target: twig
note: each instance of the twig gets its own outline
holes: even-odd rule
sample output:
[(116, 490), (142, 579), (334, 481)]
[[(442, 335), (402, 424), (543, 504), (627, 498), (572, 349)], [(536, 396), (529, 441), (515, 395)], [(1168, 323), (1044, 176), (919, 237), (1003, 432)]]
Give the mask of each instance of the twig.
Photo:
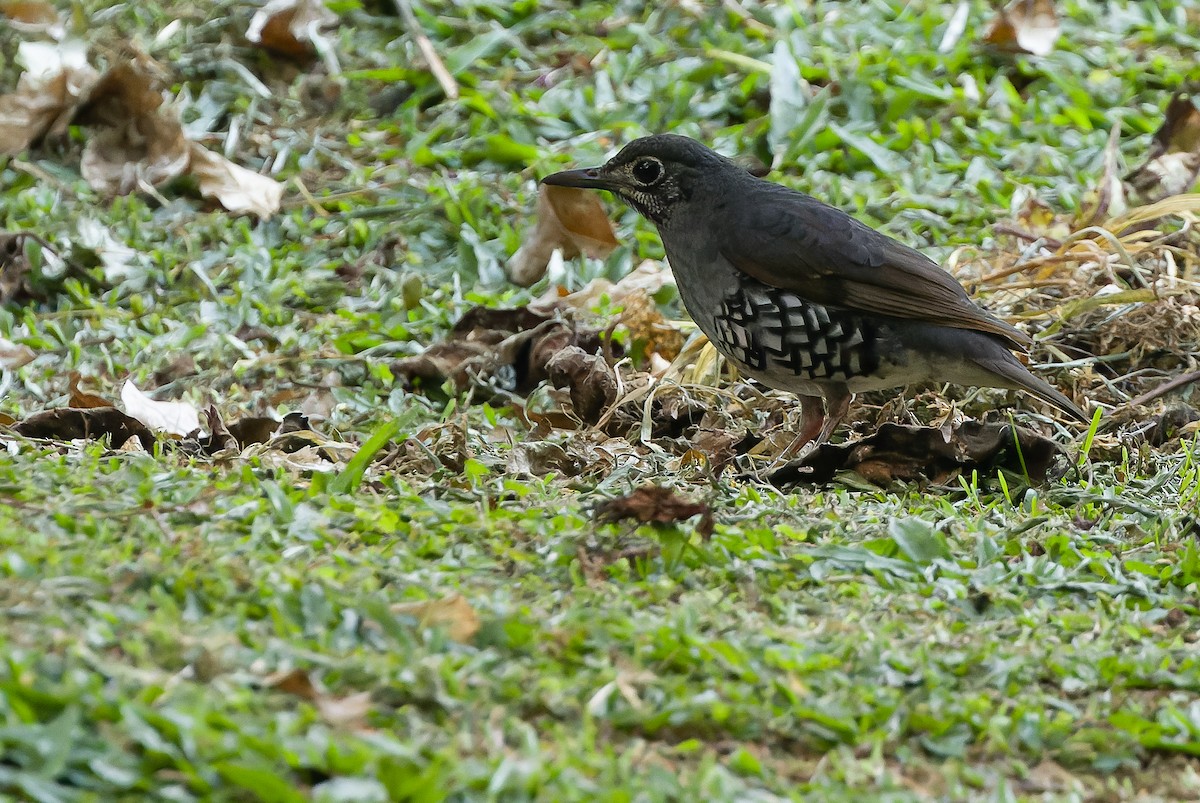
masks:
[(983, 276), (974, 283), (981, 285), (987, 285), (1000, 279), (1019, 273), (1026, 272), (1049, 265), (1086, 261), (1094, 256), (1070, 252), (1066, 254), (1057, 254), (1045, 257), (1037, 258), (1005, 268), (998, 270)]
[(1135, 398), (1126, 403), (1127, 408), (1139, 406), (1168, 393), (1200, 380), (1200, 371), (1195, 371), (1178, 376)]
[(432, 42), (425, 34), (413, 11), (410, 0), (394, 0), (396, 6), (422, 54), (426, 60), (431, 71), (448, 99), (455, 100), (459, 97), (459, 89), (457, 83), (440, 58), (435, 50)]
[(293, 177), (293, 182), (300, 193), (314, 211), (314, 213), (320, 217), (329, 217), (330, 213), (318, 202), (310, 192), (299, 176)]
[(1056, 250), (1062, 246), (1062, 241), (1057, 239), (1033, 233), (1017, 226), (1002, 222), (994, 225), (993, 228), (994, 233), (1004, 235), (1009, 235), (1028, 242), (1036, 242), (1040, 240), (1048, 247)]

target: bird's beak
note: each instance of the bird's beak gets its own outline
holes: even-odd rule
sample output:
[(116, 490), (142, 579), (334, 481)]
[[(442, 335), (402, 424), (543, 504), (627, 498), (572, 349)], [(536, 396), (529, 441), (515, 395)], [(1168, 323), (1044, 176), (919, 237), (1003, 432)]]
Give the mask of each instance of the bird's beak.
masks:
[(543, 184), (568, 187), (611, 190), (616, 186), (612, 180), (601, 177), (599, 167), (569, 170), (552, 174), (542, 179)]

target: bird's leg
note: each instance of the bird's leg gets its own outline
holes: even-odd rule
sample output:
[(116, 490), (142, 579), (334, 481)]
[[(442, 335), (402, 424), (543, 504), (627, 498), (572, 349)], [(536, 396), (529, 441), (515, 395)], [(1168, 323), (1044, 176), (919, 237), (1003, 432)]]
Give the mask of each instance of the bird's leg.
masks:
[(802, 446), (814, 440), (822, 430), (825, 419), (824, 398), (817, 396), (799, 396), (801, 407), (800, 429), (794, 447)]
[(852, 396), (848, 389), (843, 386), (834, 386), (827, 389), (825, 398), (826, 406), (824, 423), (813, 444), (818, 446), (828, 440), (847, 414)]
[(780, 454), (776, 461), (785, 461), (800, 453), (803, 447), (814, 440), (821, 431), (825, 420), (824, 401), (821, 396), (797, 395), (801, 406), (801, 414), (799, 431), (796, 437)]

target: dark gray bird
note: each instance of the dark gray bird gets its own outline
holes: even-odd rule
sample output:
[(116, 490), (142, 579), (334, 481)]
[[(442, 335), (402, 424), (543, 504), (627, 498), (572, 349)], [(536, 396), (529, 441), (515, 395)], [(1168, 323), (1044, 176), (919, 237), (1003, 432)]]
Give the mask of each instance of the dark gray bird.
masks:
[(556, 173), (542, 180), (546, 184), (613, 191), (656, 225), (686, 309), (714, 346), (743, 372), (769, 386), (797, 394), (803, 407), (799, 442), (825, 442), (845, 414), (853, 393), (931, 382), (1025, 390), (1082, 421), (1090, 420), (1083, 410), (1051, 385), (1030, 373), (1011, 351), (1030, 347), (1032, 338), (976, 306), (952, 276), (924, 255), (811, 196), (759, 178), (696, 141), (678, 135), (659, 135), (634, 140), (603, 166)]

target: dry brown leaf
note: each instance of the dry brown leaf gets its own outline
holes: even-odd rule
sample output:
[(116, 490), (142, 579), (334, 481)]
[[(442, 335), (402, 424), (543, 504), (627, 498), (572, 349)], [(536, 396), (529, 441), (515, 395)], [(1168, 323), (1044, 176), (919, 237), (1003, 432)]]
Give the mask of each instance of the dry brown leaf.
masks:
[(628, 330), (632, 343), (641, 345), (646, 355), (658, 355), (668, 363), (678, 356), (686, 340), (682, 331), (665, 319), (654, 300), (645, 294), (634, 294), (626, 297), (623, 302), (624, 307), (617, 320)]
[(1200, 110), (1189, 95), (1183, 92), (1174, 94), (1167, 107), (1164, 121), (1153, 137), (1144, 163), (1126, 176), (1126, 180), (1145, 202), (1152, 202), (1189, 191), (1195, 184), (1200, 170)]
[(360, 692), (341, 697), (332, 696), (319, 690), (307, 672), (301, 668), (288, 671), (275, 673), (263, 679), (263, 683), (267, 687), (313, 703), (325, 722), (336, 727), (365, 728), (365, 719), (371, 708), (371, 692)]
[(1045, 480), (1062, 449), (1052, 440), (1022, 427), (1014, 429), (1011, 424), (967, 421), (952, 428), (948, 438), (941, 428), (886, 423), (868, 437), (840, 444), (825, 443), (770, 474), (767, 481), (782, 488), (831, 482), (839, 471), (854, 471), (875, 485), (886, 486), (897, 481), (929, 481), (944, 485), (960, 474), (968, 475), (977, 470), (981, 475), (993, 474), (999, 467), (1015, 473), (1027, 473), (1035, 483)]
[(984, 35), (984, 43), (1003, 50), (1039, 56), (1044, 56), (1052, 52), (1061, 32), (1061, 25), (1053, 0), (1014, 0), (998, 12)]
[(60, 408), (35, 414), (13, 425), (12, 429), (15, 433), (30, 438), (66, 441), (80, 439), (94, 440), (109, 437), (112, 447), (119, 447), (132, 438), (137, 438), (143, 448), (152, 452), (156, 440), (148, 428), (140, 422), (113, 407), (86, 409)]
[(541, 440), (527, 440), (513, 445), (506, 462), (506, 472), (514, 476), (545, 476), (551, 473), (567, 477), (578, 476), (585, 464), (583, 460), (557, 443)]
[(645, 485), (625, 496), (603, 501), (594, 507), (595, 520), (602, 522), (612, 522), (628, 518), (644, 523), (674, 523), (699, 515), (701, 519), (697, 525), (697, 533), (706, 538), (712, 534), (714, 524), (712, 511), (708, 504), (701, 502), (693, 502), (676, 495), (672, 489), (653, 485)]
[(226, 209), (235, 213), (251, 213), (265, 220), (273, 216), (281, 207), (284, 188), (281, 183), (235, 164), (219, 154), (213, 152), (193, 141), (189, 144), (190, 170), (197, 178), (201, 194), (205, 197), (215, 199)]
[(288, 671), (274, 673), (263, 679), (264, 685), (270, 688), (310, 701), (314, 701), (319, 697), (319, 693), (307, 672), (301, 669), (293, 669)]
[(97, 72), (88, 65), (85, 45), (76, 40), (61, 43), (23, 42), (18, 47), (18, 61), (26, 67), (14, 92), (0, 96), (0, 155), (16, 155), (48, 135), (57, 135), (64, 132), (77, 106), (98, 78)]
[(3, 0), (0, 4), (0, 14), (13, 22), (20, 23), (30, 26), (48, 26), (57, 23), (59, 18), (58, 12), (52, 4), (38, 0)]
[(242, 167), (186, 138), (176, 109), (163, 105), (160, 70), (149, 58), (139, 57), (113, 67), (98, 81), (74, 117), (77, 124), (94, 127), (81, 158), (81, 174), (95, 190), (111, 195), (120, 195), (161, 185), (187, 172), (195, 176), (202, 196), (214, 199), (232, 213), (250, 213), (266, 220), (280, 209), (284, 185)]
[(391, 606), (391, 611), (396, 614), (415, 618), (422, 627), (444, 627), (452, 640), (462, 643), (468, 643), (480, 629), (481, 624), (478, 616), (470, 604), (462, 595), (455, 594), (440, 599), (427, 601), (395, 604)]
[(537, 223), (507, 265), (511, 281), (524, 286), (532, 285), (544, 276), (553, 253), (556, 249), (561, 250), (563, 258), (570, 259), (583, 253), (592, 258), (606, 258), (619, 244), (611, 224), (596, 194), (583, 189), (545, 185), (540, 185), (536, 213)]
[(546, 368), (549, 380), (556, 388), (568, 388), (573, 409), (581, 421), (593, 424), (598, 422), (605, 409), (615, 402), (618, 394), (618, 382), (614, 372), (601, 355), (588, 353), (578, 346), (568, 345), (559, 350), (547, 363)]
[(612, 304), (623, 305), (629, 296), (654, 296), (664, 288), (675, 284), (674, 276), (665, 263), (647, 259), (615, 283), (605, 278), (594, 279), (577, 291), (564, 295), (558, 287), (552, 287), (530, 307), (538, 311), (568, 308), (587, 311), (600, 306), (606, 298)]
[(700, 429), (692, 439), (692, 447), (688, 452), (696, 452), (702, 456), (712, 476), (719, 478), (724, 471), (733, 461), (737, 454), (735, 446), (738, 441), (742, 440), (744, 433), (736, 434), (723, 429)]
[(454, 327), (446, 340), (432, 345), (423, 354), (398, 360), (391, 365), (391, 372), (411, 387), (417, 383), (426, 388), (437, 388), (449, 379), (460, 392), (472, 387), (487, 387), (493, 382), (507, 392), (528, 393), (546, 377), (546, 363), (566, 345), (578, 345), (593, 352), (601, 346), (601, 333), (595, 329), (571, 325), (554, 317), (553, 311), (538, 312), (529, 307), (502, 309), (477, 307), (468, 311)]
[(36, 358), (36, 354), (29, 346), (16, 343), (5, 338), (0, 338), (0, 369), (7, 370), (14, 370), (30, 363)]
[[(271, 417), (247, 417), (227, 425), (227, 430), (236, 440), (241, 449), (251, 445), (268, 442), (284, 425), (279, 421)], [(286, 431), (296, 431), (297, 427)], [(306, 420), (304, 428), (308, 428)]]
[(158, 71), (143, 58), (114, 66), (105, 73), (76, 114), (74, 123), (97, 128), (90, 135), (81, 158), (81, 173), (92, 188), (109, 195), (129, 194), (145, 186), (155, 187), (181, 175), (187, 170), (189, 158), (188, 143), (176, 110), (164, 108)]
[(319, 30), (337, 24), (338, 18), (321, 0), (269, 0), (253, 17), (246, 33), (248, 40), (275, 52), (294, 58), (310, 57), (316, 53), (315, 41), (319, 38)]
[(201, 451), (207, 455), (214, 456), (220, 454), (236, 454), (240, 449), (240, 445), (237, 439), (230, 433), (215, 406), (210, 404), (204, 412), (208, 435), (200, 440)]
[(68, 387), (69, 397), (68, 406), (77, 409), (87, 409), (109, 407), (114, 407), (113, 402), (92, 394), (81, 391), (79, 387), (81, 376), (76, 370), (69, 373), (69, 382)]

